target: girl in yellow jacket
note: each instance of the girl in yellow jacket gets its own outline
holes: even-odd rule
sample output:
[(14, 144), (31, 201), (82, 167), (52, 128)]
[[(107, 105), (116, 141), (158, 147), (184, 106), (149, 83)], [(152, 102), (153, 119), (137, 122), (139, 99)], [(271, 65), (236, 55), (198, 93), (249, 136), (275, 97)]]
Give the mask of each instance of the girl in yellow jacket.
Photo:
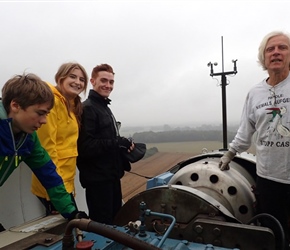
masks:
[[(77, 142), (80, 124), (80, 119), (82, 111), (81, 100), (79, 94), (86, 91), (88, 81), (88, 77), (84, 67), (77, 63), (66, 63), (61, 65), (55, 76), (56, 86), (53, 86), (48, 83), (54, 93), (55, 101), (54, 106), (47, 117), (47, 123), (42, 126), (37, 132), (38, 136), (43, 147), (46, 149), (57, 168), (57, 172), (62, 178), (65, 186), (68, 193), (70, 193), (74, 201), (75, 192), (74, 181), (76, 173), (76, 158), (78, 154), (77, 149)], [(33, 194), (37, 196), (46, 208), (46, 215), (55, 213), (55, 209), (49, 200), (48, 194), (35, 175), (33, 173), (32, 180), (32, 186), (31, 190)]]

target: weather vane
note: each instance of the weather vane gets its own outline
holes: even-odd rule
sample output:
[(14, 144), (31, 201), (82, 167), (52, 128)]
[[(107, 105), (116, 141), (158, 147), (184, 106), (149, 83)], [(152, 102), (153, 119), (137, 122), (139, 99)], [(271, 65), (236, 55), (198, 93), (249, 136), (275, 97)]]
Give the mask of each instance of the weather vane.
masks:
[(223, 37), (221, 37), (222, 51), (222, 72), (216, 73), (214, 73), (213, 66), (217, 66), (218, 64), (217, 62), (213, 63), (209, 62), (206, 66), (210, 67), (210, 77), (217, 76), (221, 76), (222, 99), (222, 107), (223, 127), (223, 150), (227, 150), (227, 143), (228, 145), (227, 138), (227, 121), (226, 102), (226, 88), (227, 82), (226, 75), (233, 75), (237, 74), (237, 59), (231, 61), (234, 64), (233, 69), (233, 71), (224, 72), (224, 64), (223, 41)]

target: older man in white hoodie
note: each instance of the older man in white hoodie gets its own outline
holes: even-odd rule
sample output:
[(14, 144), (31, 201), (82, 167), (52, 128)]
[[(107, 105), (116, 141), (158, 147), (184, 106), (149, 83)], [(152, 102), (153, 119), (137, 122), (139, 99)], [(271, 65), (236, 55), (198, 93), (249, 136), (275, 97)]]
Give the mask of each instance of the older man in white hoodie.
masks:
[[(290, 188), (290, 81), (289, 71), (290, 61), (290, 36), (282, 32), (278, 31), (270, 33), (263, 38), (259, 48), (258, 58), (262, 68), (268, 72), (268, 77), (253, 87), (247, 95), (242, 114), (241, 121), (238, 131), (228, 150), (221, 159), (219, 164), (220, 170), (230, 170), (229, 164), (236, 154), (246, 151), (250, 146), (252, 142), (252, 136), (256, 132), (255, 142), (256, 150), (256, 155), (257, 179), (255, 192), (258, 206), (258, 213), (266, 213), (275, 217), (281, 224), (285, 232), (286, 238), (288, 238), (289, 204), (288, 200)], [(273, 220), (262, 220), (263, 224), (271, 228), (276, 232), (273, 226)], [(278, 249), (283, 249), (282, 246), (277, 245)]]

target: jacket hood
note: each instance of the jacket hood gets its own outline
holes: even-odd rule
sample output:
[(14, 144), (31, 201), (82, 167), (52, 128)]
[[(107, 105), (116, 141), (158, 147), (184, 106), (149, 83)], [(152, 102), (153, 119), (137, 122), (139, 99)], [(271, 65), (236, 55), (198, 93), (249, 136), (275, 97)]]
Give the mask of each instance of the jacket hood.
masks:
[[(6, 111), (3, 106), (3, 104), (0, 100), (0, 132), (1, 130), (0, 137), (0, 156), (11, 156), (15, 155), (16, 150), (17, 154), (21, 156), (24, 155), (29, 155), (33, 147), (33, 145), (31, 145), (31, 140), (27, 140), (27, 142), (25, 142), (25, 146), (22, 146), (22, 143), (19, 139), (20, 143), (18, 146), (17, 144), (14, 137), (11, 126), (12, 118), (8, 118), (7, 115)], [(21, 136), (23, 142), (26, 141), (27, 137), (31, 138), (31, 135), (29, 135), (23, 132)]]
[(2, 101), (0, 101), (0, 119), (7, 119), (8, 118), (7, 113), (3, 105)]
[(56, 87), (55, 85), (54, 87), (51, 83), (47, 82), (47, 83), (51, 89), (54, 95), (60, 99), (65, 103), (66, 101), (65, 97), (62, 95)]

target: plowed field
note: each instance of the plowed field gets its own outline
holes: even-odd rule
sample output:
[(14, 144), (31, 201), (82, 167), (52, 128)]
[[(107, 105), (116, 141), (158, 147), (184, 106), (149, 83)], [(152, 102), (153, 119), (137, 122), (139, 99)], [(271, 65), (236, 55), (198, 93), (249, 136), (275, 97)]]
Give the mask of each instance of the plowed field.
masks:
[(187, 153), (169, 153), (159, 152), (154, 155), (145, 159), (143, 159), (131, 165), (132, 168), (130, 172), (126, 172), (124, 176), (121, 180), (122, 187), (123, 199), (125, 202), (132, 197), (137, 194), (141, 192), (146, 190), (146, 183), (149, 178), (142, 177), (137, 175), (137, 174), (151, 178), (162, 173), (167, 171), (178, 163), (189, 158), (194, 155)]

